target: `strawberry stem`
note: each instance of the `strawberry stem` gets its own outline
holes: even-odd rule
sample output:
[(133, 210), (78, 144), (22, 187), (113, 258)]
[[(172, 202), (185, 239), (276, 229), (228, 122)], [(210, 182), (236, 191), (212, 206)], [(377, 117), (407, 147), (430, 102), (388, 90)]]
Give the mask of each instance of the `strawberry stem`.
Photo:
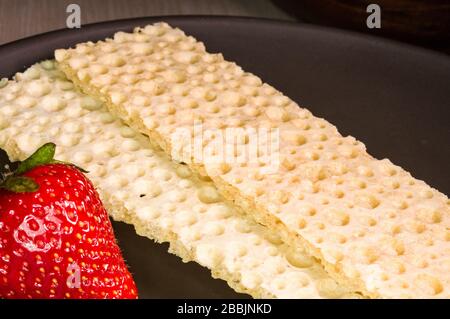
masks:
[(26, 159), (20, 163), (16, 171), (15, 170), (15, 175), (20, 175), (36, 167), (36, 166), (48, 164), (52, 162), (55, 152), (56, 145), (53, 143), (46, 143), (38, 149), (30, 156)]
[(31, 192), (38, 190), (39, 186), (33, 179), (28, 177), (22, 176), (11, 176), (5, 180), (0, 186), (0, 188), (4, 188), (5, 189), (16, 193)]
[(56, 145), (53, 143), (46, 143), (36, 150), (33, 154), (23, 161), (19, 163), (17, 169), (3, 181), (0, 184), (0, 188), (18, 193), (29, 192), (34, 192), (40, 187), (32, 178), (25, 176), (20, 176), (38, 166), (49, 164), (59, 164), (70, 165), (76, 168), (82, 172), (87, 174), (87, 171), (73, 164), (56, 160), (54, 158)]

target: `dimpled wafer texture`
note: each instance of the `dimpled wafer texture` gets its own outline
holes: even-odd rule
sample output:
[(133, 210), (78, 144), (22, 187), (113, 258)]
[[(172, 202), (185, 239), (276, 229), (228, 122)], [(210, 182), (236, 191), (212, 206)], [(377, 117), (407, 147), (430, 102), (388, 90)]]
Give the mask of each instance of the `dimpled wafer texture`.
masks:
[(279, 238), (266, 232), (263, 227), (245, 219), (219, 196), (211, 182), (200, 180), (185, 166), (173, 163), (163, 152), (152, 147), (146, 138), (114, 118), (100, 102), (75, 91), (72, 83), (67, 80), (62, 72), (55, 69), (52, 61), (46, 61), (32, 67), (25, 72), (16, 75), (16, 81), (10, 81), (0, 91), (0, 145), (16, 158), (23, 159), (46, 141), (57, 143), (57, 159), (72, 162), (88, 170), (88, 175), (98, 190), (110, 214), (114, 219), (133, 224), (139, 234), (152, 238), (159, 242), (170, 242), (171, 251), (187, 261), (193, 260), (212, 270), (213, 276), (226, 280), (236, 291), (248, 293), (255, 297), (316, 298), (357, 297), (336, 284), (325, 272), (318, 262), (302, 253), (288, 251)]
[[(371, 297), (440, 298), (450, 297), (450, 225), (449, 202), (447, 196), (430, 187), (387, 159), (377, 160), (367, 153), (364, 145), (351, 136), (342, 137), (334, 126), (312, 114), (254, 75), (245, 72), (234, 63), (225, 61), (221, 55), (207, 53), (203, 44), (164, 23), (134, 29), (133, 33), (117, 32), (113, 39), (92, 43), (79, 44), (73, 49), (55, 51), (55, 55), (65, 73), (83, 90), (104, 100), (112, 112), (159, 144), (169, 154), (173, 155), (174, 147), (171, 136), (178, 128), (191, 126), (199, 120), (204, 130), (220, 129), (233, 127), (250, 128), (277, 128), (280, 133), (279, 153), (281, 165), (275, 173), (265, 174), (261, 165), (234, 162), (218, 164), (193, 155), (188, 165), (199, 173), (210, 177), (223, 196), (233, 201), (259, 222), (278, 231), (285, 242), (292, 246), (305, 248), (311, 254), (320, 259), (329, 273), (340, 282)], [(206, 144), (215, 142), (213, 136)]]

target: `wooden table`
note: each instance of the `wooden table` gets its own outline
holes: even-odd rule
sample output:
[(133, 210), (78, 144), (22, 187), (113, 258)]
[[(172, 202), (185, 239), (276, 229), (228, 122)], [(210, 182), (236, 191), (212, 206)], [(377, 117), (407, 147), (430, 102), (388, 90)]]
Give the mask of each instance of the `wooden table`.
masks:
[(85, 24), (102, 21), (147, 16), (200, 14), (205, 15), (226, 15), (260, 17), (295, 21), (295, 19), (277, 7), (269, 0), (13, 0), (0, 0), (0, 45), (11, 41), (52, 30), (65, 28), (67, 16), (66, 7), (73, 2), (81, 6), (81, 23)]
[[(343, 27), (339, 24), (324, 23), (311, 12), (304, 8), (300, 10), (286, 6), (287, 3), (298, 4), (297, 0), (253, 0), (0, 0), (0, 45), (29, 36), (66, 27), (67, 16), (66, 9), (69, 4), (75, 3), (81, 6), (81, 24), (87, 24), (102, 21), (149, 16), (180, 15), (219, 15), (242, 16), (268, 18), (291, 21), (304, 21), (315, 24), (322, 24)], [(438, 48), (431, 46), (429, 47), (450, 55), (450, 43)]]

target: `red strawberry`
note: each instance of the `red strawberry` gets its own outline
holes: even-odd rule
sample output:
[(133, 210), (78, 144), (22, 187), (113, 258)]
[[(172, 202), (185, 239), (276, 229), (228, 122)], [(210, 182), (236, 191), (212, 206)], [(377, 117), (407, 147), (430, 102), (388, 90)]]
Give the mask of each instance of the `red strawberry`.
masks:
[(43, 146), (28, 159), (20, 163), (16, 171), (0, 184), (0, 297), (5, 298), (137, 298), (136, 286), (123, 260), (120, 249), (116, 243), (111, 223), (99, 197), (90, 181), (86, 178), (79, 168), (53, 160), (55, 145), (49, 142)]

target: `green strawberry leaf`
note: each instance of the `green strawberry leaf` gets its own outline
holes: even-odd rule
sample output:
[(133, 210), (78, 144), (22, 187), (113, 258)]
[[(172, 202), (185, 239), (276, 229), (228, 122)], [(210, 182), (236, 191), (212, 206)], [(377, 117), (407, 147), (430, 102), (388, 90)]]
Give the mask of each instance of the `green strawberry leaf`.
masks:
[(39, 186), (33, 179), (28, 177), (22, 176), (9, 176), (1, 185), (0, 183), (0, 188), (2, 188), (16, 193), (33, 192), (37, 190), (38, 190)]
[(15, 175), (20, 175), (36, 167), (37, 166), (47, 164), (52, 162), (55, 152), (56, 145), (53, 143), (46, 143), (37, 150), (29, 157), (20, 163), (16, 171), (15, 170)]
[(8, 190), (16, 193), (31, 192), (38, 190), (39, 186), (33, 179), (22, 175), (27, 172), (38, 166), (49, 164), (62, 164), (74, 167), (84, 173), (89, 173), (86, 170), (71, 163), (57, 160), (54, 159), (56, 145), (53, 143), (46, 143), (38, 149), (29, 157), (23, 161), (19, 162), (10, 162), (6, 154), (7, 160), (3, 171), (0, 172), (0, 188)]

